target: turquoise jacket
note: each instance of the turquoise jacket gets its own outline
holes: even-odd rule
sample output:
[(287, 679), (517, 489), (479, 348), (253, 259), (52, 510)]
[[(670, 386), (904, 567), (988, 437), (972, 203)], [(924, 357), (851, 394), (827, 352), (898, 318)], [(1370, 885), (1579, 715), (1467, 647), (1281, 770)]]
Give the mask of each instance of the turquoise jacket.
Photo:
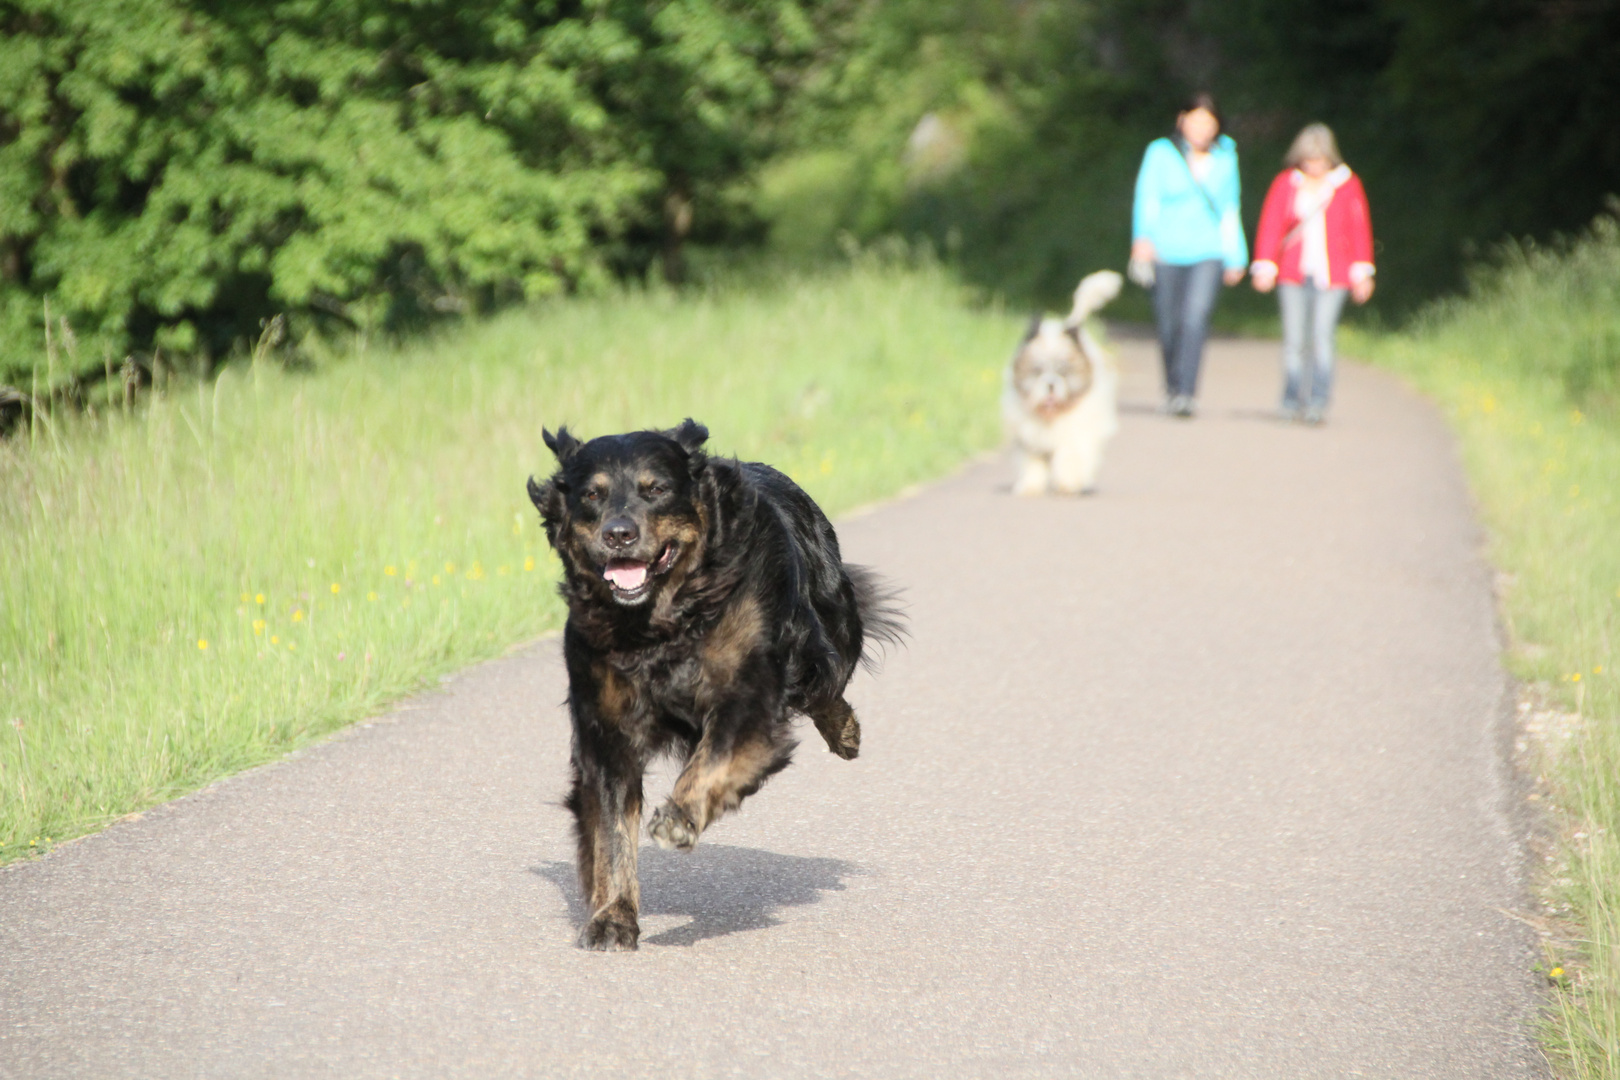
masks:
[(1188, 162), (1171, 138), (1158, 138), (1148, 145), (1136, 182), (1133, 218), (1133, 241), (1144, 239), (1152, 241), (1159, 262), (1182, 265), (1219, 258), (1227, 269), (1244, 268), (1248, 263), (1248, 250), (1240, 218), (1240, 184), (1236, 147), (1230, 136), (1220, 135), (1211, 148), (1210, 168), (1201, 185), (1193, 179)]

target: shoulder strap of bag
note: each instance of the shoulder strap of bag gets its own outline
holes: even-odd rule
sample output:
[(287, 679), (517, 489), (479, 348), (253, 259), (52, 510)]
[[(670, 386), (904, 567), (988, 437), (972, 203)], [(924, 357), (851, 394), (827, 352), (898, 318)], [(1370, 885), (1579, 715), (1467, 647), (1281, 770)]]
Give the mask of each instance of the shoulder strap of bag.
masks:
[(1192, 168), (1189, 145), (1178, 135), (1172, 139), (1173, 143), (1180, 152), (1180, 156), (1194, 186), (1198, 190), (1211, 214), (1219, 222), (1221, 214), (1209, 192), (1197, 177)]

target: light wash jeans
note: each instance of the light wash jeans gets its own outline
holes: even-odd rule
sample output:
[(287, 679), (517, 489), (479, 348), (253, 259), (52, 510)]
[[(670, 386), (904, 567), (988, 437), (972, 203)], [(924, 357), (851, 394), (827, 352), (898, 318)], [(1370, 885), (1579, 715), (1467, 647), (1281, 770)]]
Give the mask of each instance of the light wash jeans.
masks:
[[(1285, 383), (1282, 404), (1283, 409), (1297, 410), (1305, 406), (1324, 411), (1330, 400), (1335, 359), (1334, 348), (1336, 325), (1348, 292), (1346, 288), (1321, 289), (1310, 283), (1300, 284), (1281, 283), (1277, 286), (1283, 326)], [(1304, 360), (1308, 340), (1313, 362), (1308, 372)]]
[(1222, 286), (1223, 264), (1218, 258), (1185, 265), (1157, 263), (1152, 297), (1163, 358), (1167, 396), (1196, 396), (1202, 356), (1213, 310)]

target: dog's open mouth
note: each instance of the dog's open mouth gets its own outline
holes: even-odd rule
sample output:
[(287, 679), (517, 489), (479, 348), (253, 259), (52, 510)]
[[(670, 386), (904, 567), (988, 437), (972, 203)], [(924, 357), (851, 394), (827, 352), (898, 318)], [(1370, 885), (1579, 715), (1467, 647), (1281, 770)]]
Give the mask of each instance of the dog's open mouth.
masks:
[(1066, 411), (1076, 403), (1077, 399), (1065, 396), (1059, 396), (1056, 392), (1048, 391), (1034, 401), (1032, 407), (1035, 412), (1044, 418), (1049, 419)]
[(653, 579), (669, 571), (678, 553), (678, 544), (671, 539), (664, 547), (657, 558), (651, 562), (629, 559), (610, 559), (603, 570), (603, 578), (609, 583), (615, 599), (621, 602), (635, 602), (644, 597), (650, 589)]

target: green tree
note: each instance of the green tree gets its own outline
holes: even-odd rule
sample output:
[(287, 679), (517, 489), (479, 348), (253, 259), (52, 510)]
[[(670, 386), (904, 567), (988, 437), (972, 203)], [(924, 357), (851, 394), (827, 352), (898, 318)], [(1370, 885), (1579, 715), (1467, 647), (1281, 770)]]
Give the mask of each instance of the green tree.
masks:
[(694, 212), (771, 147), (771, 116), (813, 52), (821, 9), (791, 0), (670, 0), (666, 2), (515, 0), (391, 2), (387, 0), (8, 0), (0, 5), (0, 383), (36, 365), (45, 306), (77, 329), (79, 368), (100, 371), (105, 356), (153, 348), (209, 357), (253, 336), (264, 317), (282, 311), (377, 327), (590, 285), (614, 267), (634, 267), (650, 236), (674, 269)]

